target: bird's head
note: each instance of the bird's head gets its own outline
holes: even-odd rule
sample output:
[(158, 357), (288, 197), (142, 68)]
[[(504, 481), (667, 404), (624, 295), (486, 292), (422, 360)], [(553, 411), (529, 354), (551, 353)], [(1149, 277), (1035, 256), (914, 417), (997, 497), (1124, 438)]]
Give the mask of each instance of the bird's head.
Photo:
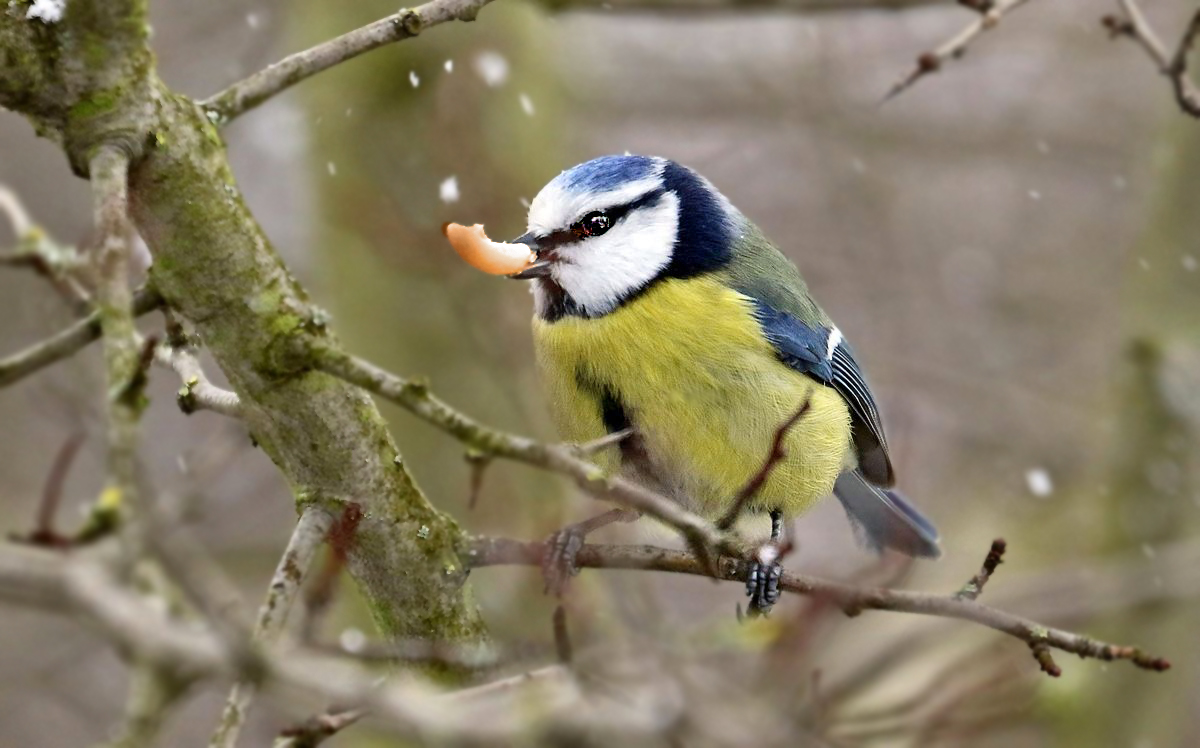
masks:
[(687, 168), (663, 158), (621, 155), (601, 157), (566, 170), (543, 187), (530, 205), (527, 232), (515, 241), (529, 245), (537, 253), (537, 262), (513, 278), (536, 279), (534, 291), (538, 313), (545, 318), (570, 314), (591, 317), (607, 314), (663, 278), (687, 278), (722, 268), (730, 261), (733, 241), (742, 217), (707, 180)]

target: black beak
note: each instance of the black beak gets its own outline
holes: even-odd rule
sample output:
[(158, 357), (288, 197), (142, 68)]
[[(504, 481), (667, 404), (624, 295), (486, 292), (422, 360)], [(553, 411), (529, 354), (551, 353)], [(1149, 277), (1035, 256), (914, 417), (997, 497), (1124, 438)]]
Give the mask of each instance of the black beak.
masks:
[[(512, 279), (523, 280), (533, 279), (547, 276), (550, 272), (551, 260), (547, 258), (543, 259), (539, 257), (534, 263), (524, 269), (507, 277)], [(536, 255), (540, 255), (537, 239), (530, 233), (525, 233), (511, 242), (515, 243), (522, 243), (530, 247)]]

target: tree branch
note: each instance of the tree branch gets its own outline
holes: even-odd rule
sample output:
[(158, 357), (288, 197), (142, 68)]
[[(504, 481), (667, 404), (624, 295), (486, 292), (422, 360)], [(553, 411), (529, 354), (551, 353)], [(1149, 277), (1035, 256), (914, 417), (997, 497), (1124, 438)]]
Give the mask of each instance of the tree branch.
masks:
[(302, 361), (399, 405), (415, 415), (445, 431), (479, 452), (532, 465), (568, 476), (582, 489), (591, 495), (652, 516), (678, 530), (689, 543), (701, 553), (738, 553), (740, 549), (732, 536), (719, 530), (711, 523), (666, 497), (621, 477), (609, 475), (598, 466), (580, 458), (572, 445), (546, 445), (522, 436), (505, 433), (485, 426), (456, 410), (430, 393), (426, 385), (406, 380), (379, 368), (370, 363), (327, 345), (321, 338), (296, 337), (293, 353)]
[[(1033, 647), (1048, 647), (1090, 658), (1105, 660), (1128, 660), (1138, 667), (1161, 672), (1171, 667), (1166, 660), (1152, 656), (1137, 648), (1111, 644), (1070, 632), (1052, 628), (965, 598), (874, 587), (860, 587), (785, 571), (780, 584), (781, 589), (826, 600), (838, 606), (849, 616), (855, 616), (866, 610), (882, 610), (964, 620), (985, 626), (1018, 639)], [(580, 568), (628, 569), (651, 570), (711, 577), (726, 581), (743, 582), (747, 571), (747, 561), (724, 556), (717, 561), (717, 574), (711, 574), (704, 564), (688, 553), (644, 545), (597, 545), (584, 544), (575, 560)], [(472, 541), (467, 557), (472, 568), (496, 565), (524, 565), (539, 566), (546, 550), (543, 543), (476, 536)]]
[(492, 0), (433, 0), (413, 9), (406, 9), (281, 60), (201, 102), (210, 119), (219, 124), (223, 124), (256, 107), (271, 97), (312, 76), (341, 63), (382, 46), (414, 37), (431, 27), (454, 20), (473, 21), (482, 7)]
[(107, 387), (108, 419), (108, 491), (115, 491), (115, 502), (135, 512), (139, 505), (136, 475), (137, 423), (144, 404), (141, 386), (136, 381), (141, 370), (139, 336), (134, 325), (133, 300), (128, 281), (129, 238), (132, 232), (128, 210), (128, 180), (129, 156), (117, 147), (105, 145), (99, 147), (89, 160), (89, 172), (93, 188), (95, 225), (99, 237), (97, 255), (97, 304), (103, 340)]
[(922, 78), (939, 70), (949, 60), (961, 58), (975, 39), (998, 25), (1002, 17), (1028, 2), (1028, 0), (959, 0), (959, 3), (977, 12), (977, 18), (956, 35), (932, 51), (923, 52), (917, 58), (913, 69), (897, 82), (884, 97), (884, 102), (891, 99), (913, 86)]
[[(13, 384), (51, 364), (73, 355), (102, 336), (101, 313), (97, 311), (53, 336), (35, 344), (6, 358), (0, 360), (0, 389)], [(134, 316), (141, 316), (161, 307), (164, 301), (157, 291), (150, 287), (145, 287), (134, 293), (132, 307)]]
[(1101, 21), (1114, 38), (1124, 36), (1132, 39), (1142, 47), (1154, 62), (1159, 71), (1171, 81), (1177, 102), (1182, 111), (1194, 117), (1200, 118), (1200, 91), (1188, 76), (1188, 57), (1200, 34), (1200, 8), (1194, 13), (1174, 53), (1170, 53), (1141, 11), (1135, 0), (1118, 0), (1125, 17), (1105, 16)]
[[(302, 512), (293, 533), (276, 569), (255, 623), (254, 640), (260, 645), (271, 645), (278, 639), (284, 628), (289, 613), (312, 561), (332, 525), (332, 519), (329, 514), (315, 507), (310, 507)], [(219, 725), (210, 742), (210, 748), (233, 748), (255, 695), (255, 684), (244, 680), (235, 684), (229, 696)]]

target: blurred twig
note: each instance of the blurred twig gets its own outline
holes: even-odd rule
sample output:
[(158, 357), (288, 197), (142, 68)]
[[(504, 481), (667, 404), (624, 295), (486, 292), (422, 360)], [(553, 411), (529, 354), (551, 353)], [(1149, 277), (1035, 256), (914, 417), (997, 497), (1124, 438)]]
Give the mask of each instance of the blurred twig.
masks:
[(200, 103), (212, 121), (222, 124), (259, 105), (271, 97), (322, 71), (382, 46), (414, 37), (426, 29), (454, 20), (473, 21), (481, 8), (492, 0), (433, 0), (413, 9), (406, 9), (303, 51), (291, 55), (236, 83)]
[(1029, 1), (1027, 0), (959, 0), (961, 4), (977, 12), (977, 18), (956, 35), (936, 48), (922, 53), (917, 57), (913, 68), (891, 88), (885, 96), (884, 101), (889, 100), (915, 85), (920, 79), (939, 70), (947, 61), (960, 58), (964, 55), (972, 42), (983, 33), (996, 27), (1004, 16)]
[[(319, 547), (323, 543), (333, 520), (324, 510), (311, 506), (303, 511), (274, 573), (265, 598), (259, 611), (254, 630), (254, 639), (260, 645), (273, 643), (282, 632), (291, 608), (305, 576)], [(252, 682), (243, 680), (235, 684), (229, 696), (217, 730), (209, 743), (214, 748), (232, 748), (236, 743), (241, 728), (254, 697), (255, 687)]]
[[(101, 337), (101, 313), (97, 311), (53, 336), (30, 346), (24, 350), (0, 360), (0, 388), (10, 385), (47, 366), (72, 355)], [(164, 305), (163, 299), (153, 288), (144, 287), (133, 294), (133, 313), (138, 317)]]
[(1118, 0), (1124, 16), (1107, 15), (1102, 18), (1102, 22), (1114, 38), (1124, 36), (1134, 40), (1147, 52), (1162, 74), (1170, 79), (1179, 106), (1185, 113), (1200, 119), (1200, 91), (1188, 76), (1188, 57), (1200, 34), (1200, 9), (1196, 10), (1174, 52), (1170, 52), (1146, 19), (1135, 0)]
[[(1090, 658), (1105, 660), (1126, 660), (1143, 669), (1163, 671), (1171, 667), (1166, 660), (1150, 655), (1135, 647), (1116, 645), (1071, 632), (1044, 626), (1034, 621), (967, 599), (950, 596), (873, 587), (862, 587), (785, 572), (780, 583), (781, 590), (827, 599), (842, 609), (847, 615), (854, 616), (865, 610), (885, 610), (965, 620), (988, 627), (1018, 639), (1031, 646), (1048, 647)], [(713, 577), (727, 581), (744, 581), (747, 561), (723, 556), (717, 563), (717, 575), (710, 574), (706, 566), (688, 553), (650, 546), (584, 545), (577, 557), (579, 567), (653, 570)], [(467, 555), (467, 563), (473, 567), (504, 564), (539, 565), (545, 544), (481, 537), (474, 539)]]
[(68, 547), (73, 539), (58, 532), (55, 528), (55, 518), (60, 504), (65, 481), (71, 466), (84, 440), (84, 432), (76, 432), (69, 437), (60, 448), (49, 472), (38, 507), (34, 529), (26, 535), (10, 535), (10, 539), (17, 542), (54, 547)]
[(128, 280), (128, 264), (132, 229), (128, 209), (128, 182), (129, 156), (117, 146), (103, 145), (96, 150), (88, 163), (93, 193), (95, 227), (98, 235), (96, 258), (97, 298), (100, 325), (102, 332), (108, 396), (108, 491), (114, 491), (123, 513), (135, 512), (140, 504), (136, 475), (137, 425), (143, 406), (142, 388), (133, 386), (140, 373), (144, 376), (139, 338), (134, 323), (133, 297)]
[(1000, 537), (993, 541), (979, 573), (974, 576), (955, 596), (961, 599), (976, 600), (989, 580), (1003, 560), (1003, 556), (1007, 547), (1006, 541)]
[(83, 314), (90, 310), (90, 295), (71, 273), (81, 265), (81, 259), (74, 248), (57, 245), (33, 222), (16, 193), (4, 185), (0, 185), (0, 214), (7, 216), (18, 245), (12, 253), (0, 254), (0, 266), (29, 267), (47, 280), (76, 313)]
[(283, 730), (280, 734), (280, 738), (275, 741), (273, 748), (315, 748), (331, 737), (362, 719), (367, 711), (363, 709), (353, 709), (344, 711), (327, 713), (311, 718), (303, 723)]

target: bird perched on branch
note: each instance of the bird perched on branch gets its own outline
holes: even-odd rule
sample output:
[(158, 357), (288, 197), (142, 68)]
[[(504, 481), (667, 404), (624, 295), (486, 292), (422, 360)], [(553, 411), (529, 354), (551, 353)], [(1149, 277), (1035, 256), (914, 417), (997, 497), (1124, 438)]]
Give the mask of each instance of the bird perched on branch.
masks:
[[(848, 341), (811, 296), (798, 271), (729, 200), (696, 172), (667, 159), (627, 155), (601, 157), (563, 172), (540, 191), (529, 208), (527, 233), (515, 240), (533, 249), (536, 261), (512, 277), (533, 280), (535, 344), (552, 407), (564, 437), (581, 443), (631, 428), (617, 451), (623, 472), (714, 520), (727, 514), (745, 486), (762, 468), (781, 426), (804, 408), (782, 437), (783, 454), (753, 496), (743, 496), (746, 512), (771, 514), (773, 541), (780, 538), (784, 519), (802, 513), (831, 492), (841, 501), (861, 540), (876, 549), (891, 548), (911, 556), (940, 556), (936, 528), (892, 487), (895, 479), (877, 406)], [(748, 581), (752, 610), (767, 611), (777, 600), (780, 569), (772, 557), (753, 564)], [(557, 552), (569, 563), (591, 521), (559, 537)]]

